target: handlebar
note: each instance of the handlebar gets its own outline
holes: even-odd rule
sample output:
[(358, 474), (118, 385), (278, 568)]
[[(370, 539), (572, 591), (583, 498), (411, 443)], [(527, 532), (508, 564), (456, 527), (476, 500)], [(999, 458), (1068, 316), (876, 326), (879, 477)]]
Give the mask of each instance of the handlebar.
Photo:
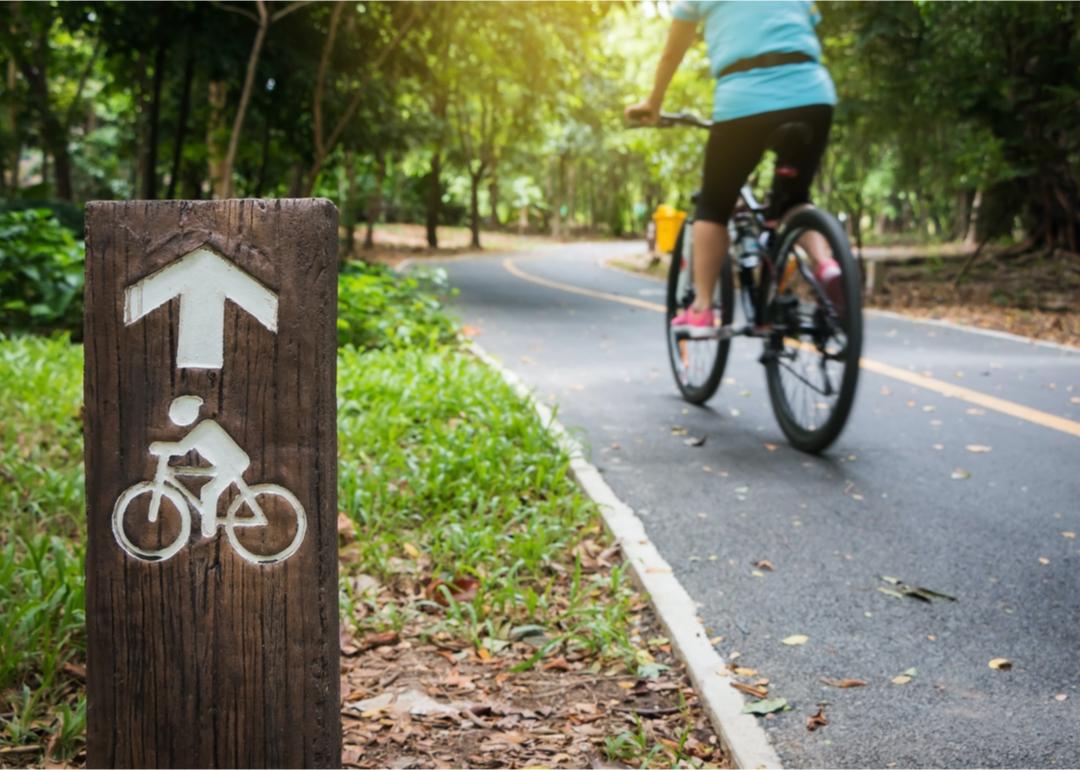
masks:
[(629, 117), (628, 128), (666, 128), (676, 126), (688, 126), (706, 129), (710, 129), (713, 123), (689, 112), (680, 112), (676, 113), (660, 112), (658, 123), (652, 124), (637, 122), (633, 116)]

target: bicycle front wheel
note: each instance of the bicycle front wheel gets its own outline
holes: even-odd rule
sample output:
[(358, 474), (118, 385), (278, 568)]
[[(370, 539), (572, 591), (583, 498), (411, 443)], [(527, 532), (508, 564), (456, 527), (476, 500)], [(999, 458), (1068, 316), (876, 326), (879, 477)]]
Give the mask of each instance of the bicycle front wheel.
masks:
[[(225, 528), (230, 543), (237, 553), (250, 562), (258, 564), (271, 564), (288, 558), (299, 549), (306, 531), (306, 514), (298, 499), (288, 490), (276, 484), (259, 484), (248, 487), (248, 494), (237, 495), (229, 507), (226, 515)], [(255, 502), (262, 514), (262, 518), (250, 509), (249, 499)], [(248, 515), (241, 515), (246, 508)]]
[(119, 496), (114, 507), (112, 525), (114, 536), (118, 543), (129, 555), (145, 561), (163, 561), (175, 555), (188, 541), (190, 535), (191, 517), (188, 504), (180, 492), (168, 486), (161, 486), (159, 506), (156, 519), (150, 520), (150, 509), (154, 495), (158, 490), (154, 482), (144, 481), (131, 486)]
[[(676, 241), (669, 268), (666, 297), (665, 329), (670, 363), (676, 384), (685, 400), (696, 405), (703, 404), (714, 395), (721, 383), (730, 347), (730, 339), (718, 336), (697, 339), (676, 335), (671, 329), (671, 320), (694, 301), (694, 287), (692, 273), (693, 244), (692, 239), (692, 221), (683, 224)], [(718, 310), (722, 325), (731, 326), (734, 309), (734, 291), (730, 259), (725, 259), (720, 279), (714, 293), (713, 306)]]
[[(767, 339), (764, 357), (769, 395), (778, 424), (792, 445), (805, 452), (818, 453), (830, 446), (842, 432), (853, 404), (858, 377), (863, 331), (859, 272), (844, 231), (835, 218), (816, 208), (807, 208), (794, 214), (777, 236), (779, 245), (776, 253), (777, 283), (768, 311), (775, 332)], [(820, 277), (819, 264), (830, 259), (839, 267), (840, 275), (828, 284)]]

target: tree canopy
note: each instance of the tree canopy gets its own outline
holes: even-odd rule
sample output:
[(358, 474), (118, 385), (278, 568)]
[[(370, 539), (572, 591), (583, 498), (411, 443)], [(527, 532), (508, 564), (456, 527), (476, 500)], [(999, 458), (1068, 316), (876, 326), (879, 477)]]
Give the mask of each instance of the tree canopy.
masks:
[[(406, 3), (221, 1), (217, 2), (9, 2), (0, 6), (0, 56), (4, 86), (0, 100), (0, 195), (9, 207), (30, 200), (79, 203), (95, 198), (325, 195), (337, 201), (350, 228), (362, 219), (427, 222), (429, 242), (437, 244), (439, 223), (470, 224), (478, 245), (481, 225), (543, 229), (558, 234), (584, 229), (618, 234), (641, 229), (645, 214), (663, 201), (685, 206), (699, 178), (703, 136), (689, 131), (628, 131), (622, 124), (621, 107), (645, 94), (666, 32), (666, 3)], [(818, 200), (846, 216), (856, 236), (1026, 239), (1033, 245), (1077, 251), (1080, 82), (1080, 7), (1070, 3), (823, 3), (819, 33), (840, 97), (830, 150), (818, 181)], [(709, 114), (712, 87), (702, 45), (694, 47), (677, 76), (664, 106)]]

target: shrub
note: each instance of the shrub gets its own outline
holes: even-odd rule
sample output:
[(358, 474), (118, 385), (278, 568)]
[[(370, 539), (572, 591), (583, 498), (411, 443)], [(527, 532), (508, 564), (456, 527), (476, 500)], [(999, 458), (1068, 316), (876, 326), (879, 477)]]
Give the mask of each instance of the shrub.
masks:
[(361, 350), (418, 348), (429, 349), (452, 343), (456, 338), (456, 326), (443, 312), (439, 297), (450, 293), (445, 271), (431, 270), (408, 276), (401, 275), (384, 266), (353, 262), (345, 267), (340, 276), (338, 306), (338, 338), (340, 346), (351, 345)]
[(68, 330), (78, 339), (82, 333), (84, 247), (47, 209), (0, 212), (0, 329), (30, 331)]

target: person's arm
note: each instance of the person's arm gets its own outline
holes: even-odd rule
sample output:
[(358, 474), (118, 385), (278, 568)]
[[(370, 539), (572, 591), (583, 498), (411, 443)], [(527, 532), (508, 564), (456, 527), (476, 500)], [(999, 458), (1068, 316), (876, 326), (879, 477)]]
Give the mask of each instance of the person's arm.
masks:
[(676, 19), (671, 23), (664, 49), (657, 66), (654, 78), (654, 85), (650, 96), (644, 101), (626, 108), (625, 113), (627, 118), (647, 123), (657, 122), (666, 91), (675, 73), (696, 36), (696, 22)]

